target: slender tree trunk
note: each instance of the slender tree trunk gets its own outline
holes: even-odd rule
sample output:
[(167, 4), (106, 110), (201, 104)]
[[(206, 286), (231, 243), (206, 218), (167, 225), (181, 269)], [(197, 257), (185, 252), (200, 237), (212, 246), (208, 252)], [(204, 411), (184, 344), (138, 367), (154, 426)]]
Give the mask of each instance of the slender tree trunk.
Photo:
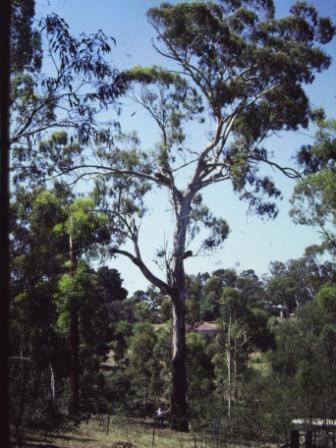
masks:
[[(75, 417), (78, 415), (79, 407), (79, 336), (78, 313), (76, 303), (71, 296), (69, 307), (70, 307), (69, 314), (69, 341), (71, 361), (70, 362), (70, 371), (69, 386), (70, 390), (69, 409), (69, 413), (71, 417)], [(73, 242), (71, 234), (69, 236), (69, 246), (70, 268), (71, 275), (74, 271), (75, 263), (73, 247)]]
[(231, 314), (230, 316), (228, 329), (227, 346), (227, 361), (228, 381), (228, 414), (229, 426), (231, 423), (231, 401), (232, 397), (231, 374)]
[(15, 433), (18, 447), (21, 448), (24, 444), (24, 435), (23, 420), (24, 414), (26, 410), (27, 400), (27, 384), (28, 380), (27, 371), (25, 363), (21, 361), (20, 364), (20, 369), (22, 369), (22, 376), (18, 396), (19, 394), (19, 400), (17, 413), (15, 420), (14, 418)]
[(76, 305), (71, 300), (70, 307), (70, 324), (69, 339), (71, 355), (70, 383), (70, 395), (69, 406), (70, 416), (75, 418), (78, 413), (79, 409), (79, 342), (78, 319), (78, 314)]
[(237, 338), (235, 338), (234, 347), (234, 397), (236, 401), (238, 398), (238, 355)]
[(184, 303), (179, 303), (175, 301), (173, 303), (173, 343), (172, 366), (172, 379), (171, 402), (171, 428), (180, 431), (188, 431), (187, 404), (187, 388), (186, 365), (185, 325), (185, 310)]

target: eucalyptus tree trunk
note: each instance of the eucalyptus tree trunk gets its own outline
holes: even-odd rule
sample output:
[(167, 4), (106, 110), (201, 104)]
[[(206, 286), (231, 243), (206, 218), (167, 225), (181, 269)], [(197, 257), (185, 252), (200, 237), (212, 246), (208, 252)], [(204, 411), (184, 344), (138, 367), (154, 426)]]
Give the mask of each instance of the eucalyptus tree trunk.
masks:
[(177, 220), (176, 231), (174, 237), (174, 247), (173, 264), (171, 284), (173, 292), (171, 296), (172, 302), (173, 317), (172, 366), (171, 413), (171, 428), (180, 431), (188, 431), (187, 400), (187, 384), (186, 361), (185, 324), (185, 298), (186, 294), (185, 287), (185, 281), (184, 260), (187, 230), (190, 219), (191, 200), (191, 196), (186, 196), (181, 200), (177, 209)]
[[(184, 302), (180, 302), (174, 299), (173, 306), (173, 342), (172, 365), (172, 370), (171, 409), (171, 428), (180, 431), (188, 431), (187, 402), (187, 388), (186, 365), (185, 323), (185, 309)], [(183, 294), (185, 292), (181, 291), (179, 292)]]

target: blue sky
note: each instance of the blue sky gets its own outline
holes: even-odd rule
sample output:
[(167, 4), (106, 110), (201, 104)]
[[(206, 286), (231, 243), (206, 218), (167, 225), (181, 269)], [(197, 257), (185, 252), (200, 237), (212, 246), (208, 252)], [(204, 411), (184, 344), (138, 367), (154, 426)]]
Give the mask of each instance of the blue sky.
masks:
[[(289, 208), (288, 202), (294, 185), (293, 181), (276, 174), (274, 176), (285, 198), (279, 204), (280, 213), (274, 221), (262, 221), (259, 217), (247, 215), (247, 204), (239, 202), (237, 197), (231, 191), (229, 185), (217, 185), (209, 188), (204, 195), (207, 204), (217, 216), (226, 218), (232, 230), (222, 249), (209, 256), (193, 258), (186, 262), (186, 273), (209, 272), (221, 268), (233, 267), (240, 271), (244, 269), (252, 268), (260, 275), (267, 272), (269, 263), (275, 260), (284, 261), (302, 256), (305, 247), (319, 241), (317, 230), (293, 224), (288, 214)], [(146, 10), (162, 2), (155, 0), (36, 0), (38, 16), (55, 11), (65, 18), (74, 34), (95, 32), (99, 28), (116, 39), (117, 43), (112, 55), (114, 64), (121, 70), (136, 65), (166, 64), (164, 60), (156, 53), (151, 44), (154, 34), (145, 16)], [(151, 196), (149, 206), (152, 212), (151, 217), (145, 220), (141, 227), (141, 240), (144, 259), (159, 275), (164, 276), (152, 262), (155, 249), (163, 243), (164, 236), (169, 239), (172, 228), (165, 193), (161, 191)], [(327, 72), (318, 75), (314, 84), (306, 89), (314, 106), (322, 106), (329, 116), (335, 117), (336, 71), (335, 61)], [(288, 162), (300, 145), (312, 141), (313, 128), (297, 133), (283, 134), (268, 140), (267, 146), (279, 155), (279, 160)], [(122, 122), (130, 130), (138, 130), (145, 148), (155, 141), (156, 135), (148, 120), (143, 114), (137, 113), (133, 116), (134, 108), (130, 103), (124, 110)], [(140, 273), (128, 260), (119, 258), (109, 263), (121, 272), (125, 287), (131, 292), (137, 289), (144, 289), (147, 283)], [(330, 15), (336, 22), (336, 2), (331, 0), (314, 0), (312, 2), (322, 14)], [(288, 0), (276, 0), (277, 14), (286, 15), (292, 2)], [(194, 128), (190, 137), (190, 145), (204, 138), (204, 130)], [(335, 41), (326, 48), (336, 59)]]

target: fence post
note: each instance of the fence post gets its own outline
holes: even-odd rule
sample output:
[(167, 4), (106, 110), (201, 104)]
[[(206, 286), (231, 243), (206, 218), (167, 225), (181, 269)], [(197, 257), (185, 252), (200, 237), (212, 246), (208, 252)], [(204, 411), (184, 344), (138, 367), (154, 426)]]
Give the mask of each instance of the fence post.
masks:
[(220, 444), (220, 439), (221, 423), (221, 413), (219, 409), (218, 417), (217, 432), (217, 439), (216, 448), (219, 448)]
[(195, 431), (193, 435), (194, 437), (194, 448), (197, 448), (197, 444), (196, 433)]
[(108, 414), (107, 422), (106, 429), (106, 435), (110, 434), (109, 433), (109, 429), (110, 419), (110, 415)]
[(300, 435), (298, 430), (292, 430), (290, 433), (290, 447), (293, 448), (299, 448), (300, 443)]
[(152, 446), (154, 446), (155, 438), (155, 430), (156, 422), (154, 418), (153, 422), (153, 426), (152, 441)]
[(311, 430), (307, 430), (305, 434), (305, 447), (308, 448), (312, 448), (313, 444), (312, 430), (311, 432)]

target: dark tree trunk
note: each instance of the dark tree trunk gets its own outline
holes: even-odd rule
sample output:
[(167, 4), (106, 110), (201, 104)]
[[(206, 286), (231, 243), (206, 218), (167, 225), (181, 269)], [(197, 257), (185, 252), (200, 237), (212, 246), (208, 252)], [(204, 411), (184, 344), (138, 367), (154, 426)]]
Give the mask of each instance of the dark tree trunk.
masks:
[(10, 104), (10, 34), (11, 0), (2, 0), (0, 3), (0, 57), (1, 61), (0, 80), (0, 93), (1, 97), (0, 104), (0, 249), (1, 253), (0, 284), (1, 291), (0, 312), (1, 319), (0, 332), (0, 337), (3, 348), (0, 355), (0, 400), (3, 410), (0, 428), (0, 438), (3, 447), (9, 446), (9, 403), (8, 388), (9, 366), (8, 362), (9, 344), (9, 300), (10, 296), (9, 285), (9, 198), (10, 194), (9, 189), (9, 126)]
[[(76, 303), (73, 297), (71, 295), (69, 306), (69, 335), (70, 357), (71, 357), (70, 364), (70, 370), (69, 387), (70, 391), (69, 406), (69, 413), (70, 417), (74, 418), (78, 415), (79, 407), (79, 336), (78, 313)], [(69, 247), (70, 269), (71, 276), (73, 275), (75, 267), (75, 260), (72, 235), (70, 233), (69, 238)]]
[(70, 379), (69, 377), (70, 389), (69, 413), (71, 417), (75, 417), (78, 415), (79, 407), (79, 339), (78, 318), (78, 314), (76, 305), (71, 299), (70, 308), (70, 319), (69, 340), (71, 361), (70, 368)]
[(171, 402), (171, 428), (180, 431), (188, 431), (187, 402), (187, 388), (186, 365), (185, 325), (185, 310), (184, 301), (179, 303), (174, 300), (173, 305), (173, 344), (172, 367), (172, 379)]
[(20, 387), (19, 391), (19, 395), (18, 412), (16, 417), (14, 420), (15, 432), (17, 444), (19, 448), (21, 448), (24, 444), (23, 420), (23, 418), (26, 408), (26, 404), (27, 399), (26, 395), (27, 389), (26, 385), (28, 380), (25, 366), (25, 362), (21, 364), (20, 369), (22, 368), (22, 378)]
[(187, 400), (186, 350), (185, 335), (185, 280), (184, 261), (186, 238), (187, 229), (190, 221), (191, 199), (191, 195), (187, 195), (185, 198), (181, 199), (176, 208), (177, 214), (177, 226), (174, 238), (174, 254), (172, 268), (172, 290), (174, 291), (171, 296), (173, 311), (172, 377), (171, 402), (171, 428), (180, 431), (188, 431)]

